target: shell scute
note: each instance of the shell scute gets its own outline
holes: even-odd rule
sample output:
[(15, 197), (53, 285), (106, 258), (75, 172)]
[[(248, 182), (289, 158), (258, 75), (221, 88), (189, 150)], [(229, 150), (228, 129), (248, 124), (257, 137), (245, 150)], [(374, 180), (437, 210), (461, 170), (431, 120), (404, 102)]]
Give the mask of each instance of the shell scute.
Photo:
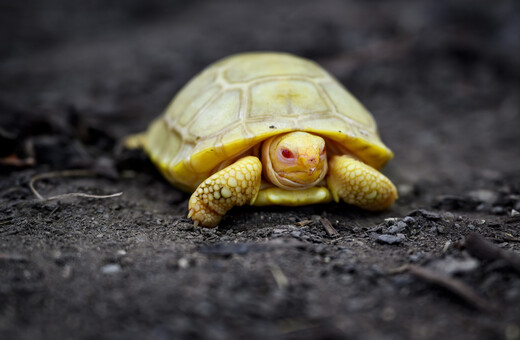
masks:
[(172, 117), (176, 117), (177, 119), (173, 121), (173, 124), (177, 124), (183, 127), (189, 124), (194, 118), (197, 114), (211, 99), (215, 97), (220, 90), (219, 86), (215, 85), (208, 88), (205, 91), (201, 92), (200, 96), (194, 98), (190, 101), (187, 100), (177, 107), (173, 107), (169, 116)]
[(375, 122), (372, 116), (367, 110), (350, 92), (343, 88), (339, 83), (329, 82), (322, 85), (324, 90), (332, 102), (337, 113), (355, 121), (358, 123), (375, 129)]
[(310, 81), (290, 79), (292, 80), (273, 80), (260, 83), (252, 87), (250, 96), (251, 100), (250, 117), (254, 118), (259, 117), (268, 117), (291, 116), (296, 117), (307, 114), (317, 114), (327, 112), (329, 108), (320, 96), (314, 84)]
[(202, 137), (208, 136), (214, 134), (223, 130), (223, 127), (215, 121), (214, 114), (218, 112), (218, 120), (225, 122), (233, 122), (237, 120), (241, 101), (240, 99), (241, 95), (240, 91), (236, 90), (224, 92), (221, 95), (204, 108), (199, 119), (194, 120), (188, 130), (191, 135)]
[(259, 58), (260, 53), (250, 53), (248, 54), (242, 54), (240, 59), (231, 60), (228, 58), (229, 62), (229, 66), (224, 73), (224, 78), (230, 83), (242, 83), (266, 77), (278, 77), (294, 75), (304, 76), (313, 78), (326, 76), (326, 73), (321, 70), (316, 64), (311, 61), (295, 57), (288, 54), (278, 53), (265, 53)]

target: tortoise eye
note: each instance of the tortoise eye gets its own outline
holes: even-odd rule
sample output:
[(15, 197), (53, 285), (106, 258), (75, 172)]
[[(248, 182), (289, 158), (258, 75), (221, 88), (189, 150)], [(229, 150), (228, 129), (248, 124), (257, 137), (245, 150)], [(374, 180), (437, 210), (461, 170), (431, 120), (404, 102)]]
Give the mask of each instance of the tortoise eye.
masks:
[(283, 149), (281, 153), (284, 158), (294, 158), (294, 157), (293, 153), (289, 150), (287, 149)]

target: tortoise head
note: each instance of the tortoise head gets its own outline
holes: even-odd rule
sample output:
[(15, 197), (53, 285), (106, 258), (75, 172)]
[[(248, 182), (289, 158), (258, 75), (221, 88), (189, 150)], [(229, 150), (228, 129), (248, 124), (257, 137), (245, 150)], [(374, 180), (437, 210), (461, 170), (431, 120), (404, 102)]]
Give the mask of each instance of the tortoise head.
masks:
[(262, 160), (264, 171), (264, 176), (268, 178), (272, 183), (281, 188), (291, 190), (308, 188), (316, 185), (323, 179), (327, 171), (327, 158), (324, 139), (318, 136), (305, 132), (297, 131), (275, 136), (270, 138), (263, 143), (262, 148)]

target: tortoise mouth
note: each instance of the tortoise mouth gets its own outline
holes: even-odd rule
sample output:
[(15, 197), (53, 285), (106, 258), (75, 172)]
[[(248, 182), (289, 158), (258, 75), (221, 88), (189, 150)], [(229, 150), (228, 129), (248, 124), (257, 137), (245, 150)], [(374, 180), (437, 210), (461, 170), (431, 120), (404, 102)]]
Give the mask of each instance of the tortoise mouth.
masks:
[[(313, 180), (310, 182), (304, 178), (309, 178), (309, 173), (305, 171), (296, 171), (288, 173), (280, 173), (273, 171), (274, 176), (269, 176), (272, 183), (281, 188), (289, 190), (293, 190), (306, 189), (315, 186), (323, 180), (327, 172), (326, 166), (324, 170), (317, 176), (312, 176)], [(297, 177), (301, 177), (302, 179), (300, 182)]]
[[(281, 172), (277, 172), (278, 175), (290, 181), (297, 183), (304, 184), (308, 183), (310, 178), (312, 182), (316, 181), (311, 179), (317, 179), (321, 177), (323, 173), (323, 169), (312, 168), (312, 171), (301, 171)], [(319, 175), (316, 175), (319, 173), (316, 171), (320, 171)], [(302, 181), (297, 179), (302, 178)]]

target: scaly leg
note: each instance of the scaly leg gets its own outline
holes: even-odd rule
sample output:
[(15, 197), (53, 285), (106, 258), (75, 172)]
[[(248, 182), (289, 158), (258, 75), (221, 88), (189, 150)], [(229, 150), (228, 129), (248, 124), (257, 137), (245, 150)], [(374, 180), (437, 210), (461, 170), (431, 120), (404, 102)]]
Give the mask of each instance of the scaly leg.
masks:
[(189, 210), (188, 217), (194, 221), (195, 227), (199, 224), (204, 227), (216, 227), (224, 214), (234, 206), (241, 206), (245, 204), (252, 204), (255, 200), (260, 189), (262, 169), (262, 165), (259, 159), (253, 156), (247, 156), (239, 160), (214, 174), (201, 183), (192, 195), (189, 202)]
[(338, 202), (340, 198), (348, 204), (352, 204), (367, 210), (382, 210), (391, 206), (398, 197), (396, 188), (390, 180), (378, 171), (370, 166), (348, 155), (335, 155), (329, 159), (329, 174), (327, 178), (327, 184), (335, 201)]

